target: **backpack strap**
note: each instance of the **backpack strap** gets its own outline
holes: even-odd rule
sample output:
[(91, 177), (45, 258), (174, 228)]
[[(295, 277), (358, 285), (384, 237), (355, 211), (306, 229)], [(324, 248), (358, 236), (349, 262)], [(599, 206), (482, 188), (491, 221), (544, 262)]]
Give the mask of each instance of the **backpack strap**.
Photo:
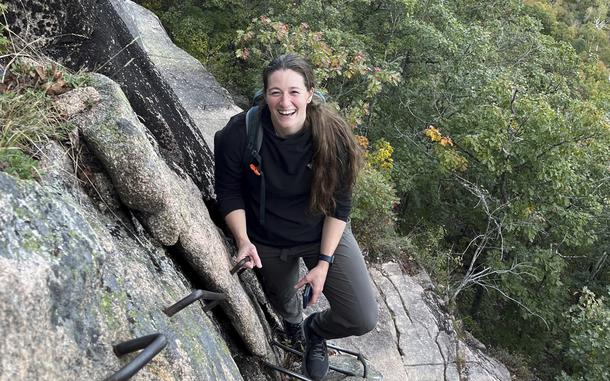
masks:
[(263, 137), (262, 124), (260, 120), (260, 113), (259, 106), (252, 106), (246, 114), (246, 126), (247, 140), (246, 153), (244, 156), (244, 164), (246, 168), (253, 171), (258, 176), (260, 176), (260, 193), (259, 220), (262, 226), (265, 222), (266, 198), (266, 190), (265, 179), (262, 164), (262, 157), (260, 156), (260, 152)]
[(245, 160), (248, 162), (244, 163), (248, 166), (252, 163), (257, 166), (261, 164), (261, 159), (259, 152), (262, 145), (262, 140), (263, 136), (262, 129), (262, 125), (260, 121), (259, 106), (253, 106), (247, 111), (246, 118), (247, 139), (247, 143)]

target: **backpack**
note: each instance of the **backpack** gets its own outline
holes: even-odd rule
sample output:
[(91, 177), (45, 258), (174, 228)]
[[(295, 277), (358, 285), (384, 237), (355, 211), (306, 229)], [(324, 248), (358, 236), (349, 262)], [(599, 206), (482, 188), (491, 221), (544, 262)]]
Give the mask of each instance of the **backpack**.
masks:
[[(262, 145), (263, 136), (262, 125), (260, 117), (260, 102), (263, 97), (263, 90), (258, 90), (255, 94), (252, 105), (246, 114), (246, 126), (247, 142), (244, 157), (244, 166), (260, 177), (260, 196), (259, 219), (261, 225), (265, 224), (265, 211), (266, 191), (264, 174), (262, 164), (262, 158), (259, 153)], [(315, 89), (314, 94), (322, 104), (326, 102), (326, 97), (319, 91)]]

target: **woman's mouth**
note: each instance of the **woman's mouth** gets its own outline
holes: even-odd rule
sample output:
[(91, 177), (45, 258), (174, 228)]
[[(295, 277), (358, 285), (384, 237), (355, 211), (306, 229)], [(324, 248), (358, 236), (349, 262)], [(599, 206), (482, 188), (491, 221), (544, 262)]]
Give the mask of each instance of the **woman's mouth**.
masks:
[(291, 116), (295, 114), (296, 112), (296, 110), (278, 110), (278, 113), (282, 116)]

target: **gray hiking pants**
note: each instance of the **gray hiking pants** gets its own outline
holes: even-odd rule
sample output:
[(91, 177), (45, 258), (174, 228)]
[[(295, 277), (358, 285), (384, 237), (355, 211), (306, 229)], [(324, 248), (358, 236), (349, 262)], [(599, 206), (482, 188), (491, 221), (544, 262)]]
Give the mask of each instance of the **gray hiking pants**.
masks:
[[(371, 280), (359, 247), (348, 224), (334, 254), (334, 264), (330, 267), (324, 286), (323, 293), (330, 304), (330, 308), (316, 315), (312, 323), (313, 330), (325, 339), (332, 339), (365, 334), (376, 326), (378, 315), (378, 306), (373, 293)], [(262, 268), (256, 270), (261, 276), (264, 289), (270, 303), (285, 320), (291, 323), (300, 323), (302, 319), (302, 301), (298, 292), (294, 287), (299, 279), (299, 258), (302, 257), (307, 268), (311, 269), (317, 265), (320, 248), (319, 243), (287, 248), (277, 248), (254, 243), (262, 262)]]

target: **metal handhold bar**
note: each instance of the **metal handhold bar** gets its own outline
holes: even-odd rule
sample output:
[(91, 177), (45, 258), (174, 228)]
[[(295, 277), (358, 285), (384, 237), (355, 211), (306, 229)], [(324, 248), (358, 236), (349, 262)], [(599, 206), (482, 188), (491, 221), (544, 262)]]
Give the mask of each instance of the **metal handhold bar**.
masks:
[(176, 303), (162, 310), (169, 317), (171, 317), (189, 305), (200, 299), (208, 300), (212, 300), (214, 301), (206, 305), (203, 310), (205, 312), (210, 310), (220, 303), (222, 300), (226, 299), (226, 294), (202, 290), (199, 289), (194, 291), (190, 294)]
[(350, 354), (356, 357), (363, 365), (363, 378), (367, 379), (368, 375), (368, 367), (364, 357), (365, 356), (360, 353), (341, 348), (331, 344), (327, 344), (327, 347), (344, 353)]
[(230, 274), (232, 275), (236, 273), (239, 275), (248, 268), (244, 267), (241, 267), (246, 263), (248, 262), (252, 259), (248, 256), (247, 256), (241, 260), (230, 270)]
[[(303, 356), (303, 353), (297, 350), (279, 342), (275, 340), (271, 340), (271, 344), (279, 347), (286, 351), (299, 356)], [(348, 376), (357, 377), (358, 375), (348, 370), (345, 370), (337, 367), (333, 365), (329, 365), (329, 369), (339, 372)], [(365, 364), (365, 375), (366, 375), (366, 366)], [(327, 344), (328, 348), (332, 346)], [(333, 347), (334, 350), (337, 347)], [(362, 376), (364, 377), (362, 378), (366, 378), (366, 376)], [(352, 354), (354, 353), (349, 353)]]
[(273, 369), (283, 373), (291, 376), (300, 380), (307, 381), (313, 381), (313, 380), (302, 375), (285, 368), (276, 365), (263, 360), (261, 360), (263, 364)]
[(137, 350), (143, 349), (133, 360), (111, 376), (105, 379), (105, 381), (124, 381), (129, 379), (140, 370), (158, 354), (167, 344), (167, 339), (163, 334), (157, 333), (122, 342), (113, 346), (114, 353), (119, 357), (125, 354), (133, 352)]
[(303, 353), (293, 348), (279, 342), (275, 340), (273, 340), (272, 339), (271, 344), (281, 348), (282, 349), (286, 351), (296, 355), (301, 356), (303, 355)]

